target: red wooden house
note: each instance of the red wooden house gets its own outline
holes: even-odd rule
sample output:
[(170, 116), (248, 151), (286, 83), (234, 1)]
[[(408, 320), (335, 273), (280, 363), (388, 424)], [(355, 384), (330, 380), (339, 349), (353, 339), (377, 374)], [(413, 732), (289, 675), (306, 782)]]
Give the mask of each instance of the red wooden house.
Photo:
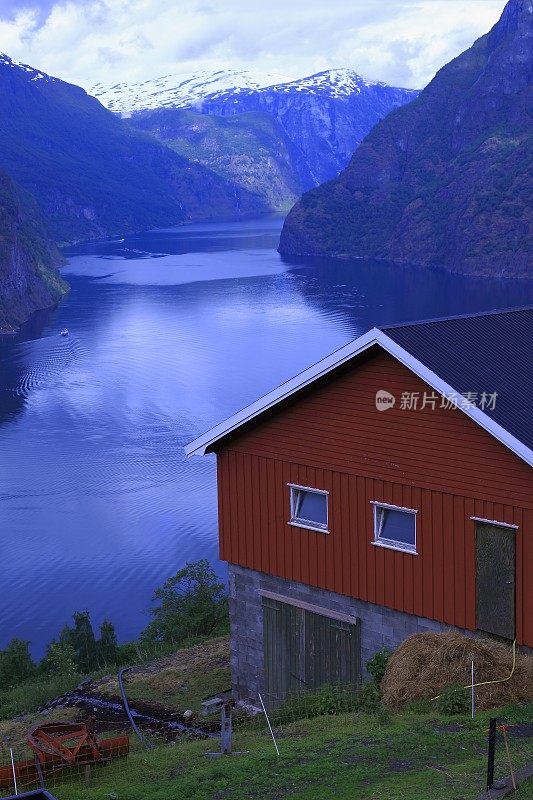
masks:
[(533, 379), (532, 352), (533, 308), (373, 329), (189, 444), (187, 454), (216, 452), (217, 460), (221, 558), (229, 562), (232, 668), (236, 696), (254, 701), (262, 690), (271, 703), (302, 687), (312, 687), (327, 681), (357, 681), (366, 660), (382, 646), (394, 647), (413, 632), (451, 628), (501, 637), (527, 648), (533, 648), (533, 442), (532, 419)]

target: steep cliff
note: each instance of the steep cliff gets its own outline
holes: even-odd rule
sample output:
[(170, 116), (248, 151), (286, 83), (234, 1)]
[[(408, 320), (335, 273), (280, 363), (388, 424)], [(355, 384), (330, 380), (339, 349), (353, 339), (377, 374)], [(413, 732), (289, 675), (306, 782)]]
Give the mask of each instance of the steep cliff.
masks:
[(533, 142), (531, 123), (531, 92), (533, 57), (533, 0), (510, 0), (495, 28), (441, 70), (415, 101), (383, 118), (363, 141), (345, 171), (337, 178), (307, 193), (288, 215), (281, 237), (280, 252), (296, 254), (326, 254), (385, 258), (392, 261), (443, 267), (451, 271), (482, 275), (533, 275), (531, 189)]
[(419, 95), (417, 91), (392, 87), (382, 83), (370, 83), (351, 70), (331, 70), (300, 80), (267, 87), (261, 90), (246, 90), (203, 100), (202, 113), (234, 114), (252, 110), (267, 112), (277, 121), (295, 148), (295, 166), (298, 171), (303, 188), (308, 189), (336, 176), (346, 165), (357, 146), (376, 123), (392, 110), (409, 102)]
[(63, 259), (45, 226), (36, 203), (29, 195), (18, 187), (5, 173), (0, 171), (0, 334), (12, 332), (36, 310), (52, 306), (59, 301), (69, 288), (60, 277), (56, 269)]

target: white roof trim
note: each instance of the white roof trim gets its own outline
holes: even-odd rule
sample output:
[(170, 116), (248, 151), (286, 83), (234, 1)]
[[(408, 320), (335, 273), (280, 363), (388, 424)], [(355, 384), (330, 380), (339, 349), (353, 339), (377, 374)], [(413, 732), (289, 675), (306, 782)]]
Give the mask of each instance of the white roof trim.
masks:
[[(186, 455), (204, 455), (207, 449), (220, 439), (231, 433), (260, 414), (276, 405), (301, 389), (375, 345), (379, 346), (402, 363), (411, 371), (442, 395), (458, 394), (457, 390), (443, 380), (378, 328), (373, 329), (341, 348), (210, 430), (190, 443), (185, 448)], [(533, 466), (533, 451), (493, 420), (477, 406), (465, 407), (458, 406), (458, 410), (463, 412), (527, 463)]]

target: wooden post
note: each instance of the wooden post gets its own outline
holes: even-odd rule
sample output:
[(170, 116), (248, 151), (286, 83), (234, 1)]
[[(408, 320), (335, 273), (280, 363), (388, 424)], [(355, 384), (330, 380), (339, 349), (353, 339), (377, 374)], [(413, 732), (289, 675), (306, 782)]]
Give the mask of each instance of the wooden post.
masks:
[(506, 752), (512, 779), (512, 783), (514, 791), (516, 791), (516, 787), (517, 789), (514, 773), (508, 741), (507, 734), (507, 727), (502, 725), (502, 730)]

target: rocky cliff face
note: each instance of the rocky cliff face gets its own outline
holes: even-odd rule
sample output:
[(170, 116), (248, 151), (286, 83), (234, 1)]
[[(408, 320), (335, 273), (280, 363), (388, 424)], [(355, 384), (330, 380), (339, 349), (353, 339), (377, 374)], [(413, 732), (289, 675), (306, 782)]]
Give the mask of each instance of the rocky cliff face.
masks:
[(34, 311), (51, 306), (58, 302), (68, 289), (67, 285), (60, 277), (56, 269), (62, 260), (61, 255), (46, 229), (36, 203), (28, 194), (15, 185), (5, 173), (0, 172), (0, 334), (14, 332)]
[(381, 83), (368, 83), (355, 72), (348, 70), (332, 70), (297, 81), (276, 85), (259, 90), (242, 90), (236, 93), (230, 92), (203, 100), (202, 113), (237, 114), (246, 111), (260, 111), (268, 113), (275, 119), (294, 146), (294, 161), (304, 191), (338, 175), (348, 162), (352, 154), (364, 137), (378, 121), (392, 110), (411, 101), (418, 95), (416, 91), (391, 87)]
[(414, 102), (393, 112), (376, 125), (357, 150), (347, 168), (339, 177), (307, 193), (288, 215), (281, 237), (280, 251), (285, 253), (345, 255), (383, 258), (399, 262), (440, 266), (452, 271), (482, 275), (532, 275), (532, 217), (529, 197), (533, 149), (530, 114), (533, 55), (533, 0), (510, 0), (496, 26), (464, 53), (444, 67)]
[(192, 163), (150, 137), (132, 128), (79, 87), (71, 85), (0, 55), (0, 100), (2, 111), (0, 130), (0, 166), (36, 198), (57, 241), (64, 242), (112, 235), (194, 219), (231, 219), (268, 210), (263, 200), (217, 175), (199, 164)]
[(129, 121), (133, 126), (152, 135), (179, 154), (193, 162), (197, 162), (237, 186), (263, 199), (267, 208), (274, 212), (287, 212), (302, 193), (302, 189), (298, 173), (294, 165), (294, 147), (281, 128), (269, 114), (258, 112), (251, 112), (230, 116), (205, 115), (184, 108), (151, 110), (135, 113)]

